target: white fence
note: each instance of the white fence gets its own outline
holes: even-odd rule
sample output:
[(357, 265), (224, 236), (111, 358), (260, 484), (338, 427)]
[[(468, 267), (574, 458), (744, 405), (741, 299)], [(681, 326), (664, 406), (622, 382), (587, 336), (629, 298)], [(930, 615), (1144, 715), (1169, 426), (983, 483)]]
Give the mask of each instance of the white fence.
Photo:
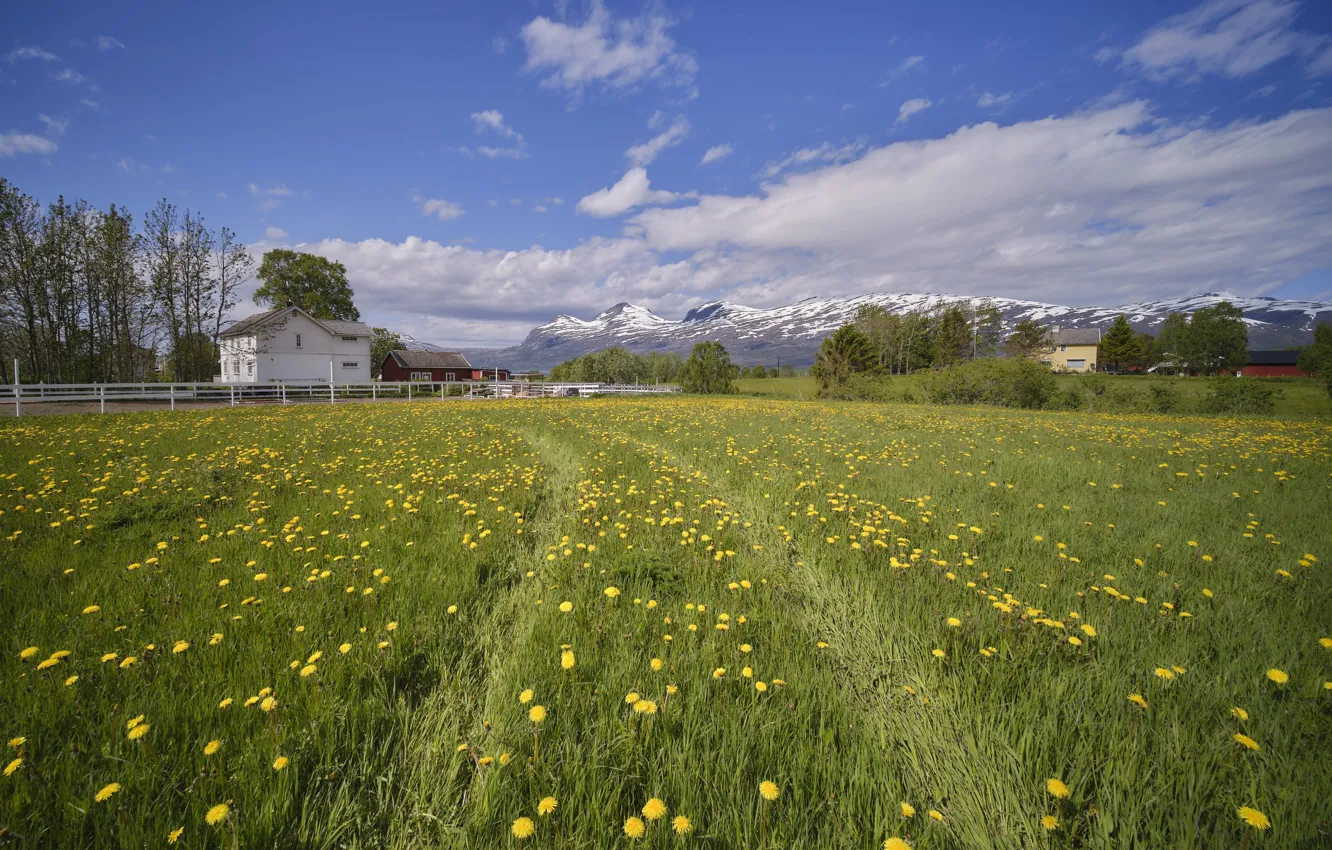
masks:
[(625, 395), (678, 393), (681, 389), (675, 385), (659, 385), (483, 381), (479, 382), (376, 382), (354, 383), (316, 382), (284, 383), (144, 383), (0, 385), (0, 404), (13, 404), (15, 416), (21, 416), (24, 404), (63, 403), (96, 403), (104, 413), (107, 402), (158, 402), (175, 409), (176, 403), (280, 404), (358, 400), (419, 400), (455, 398), (479, 399), (494, 398), (579, 397), (608, 394)]

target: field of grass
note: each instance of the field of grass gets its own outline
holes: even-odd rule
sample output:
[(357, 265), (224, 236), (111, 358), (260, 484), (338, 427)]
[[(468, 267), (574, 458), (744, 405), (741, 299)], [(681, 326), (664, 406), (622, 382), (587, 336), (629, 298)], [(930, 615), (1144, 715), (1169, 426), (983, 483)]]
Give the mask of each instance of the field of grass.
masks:
[(1322, 422), (1138, 417), (740, 399), (675, 398), (317, 406), (6, 420), (0, 434), (0, 845), (22, 847), (318, 847), (1109, 848), (1324, 847), (1332, 844), (1332, 546), (1332, 426)]
[[(1105, 385), (1111, 393), (1120, 392), (1126, 400), (1147, 395), (1153, 386), (1169, 386), (1177, 389), (1180, 396), (1180, 409), (1185, 412), (1196, 412), (1209, 391), (1210, 379), (1159, 375), (1141, 376), (1137, 375), (1119, 376), (1104, 375)], [(1316, 417), (1332, 417), (1332, 402), (1321, 383), (1308, 378), (1263, 379), (1265, 383), (1278, 388), (1280, 393), (1274, 413), (1279, 416)], [(737, 384), (742, 394), (768, 398), (795, 399), (813, 399), (817, 397), (818, 384), (811, 376), (799, 376), (788, 378), (739, 379)], [(926, 395), (920, 385), (921, 375), (888, 378), (889, 384), (901, 397), (923, 401)], [(1059, 388), (1087, 385), (1087, 376), (1061, 375), (1056, 378)], [(1089, 399), (1087, 404), (1093, 410), (1108, 408), (1116, 412), (1116, 399)]]

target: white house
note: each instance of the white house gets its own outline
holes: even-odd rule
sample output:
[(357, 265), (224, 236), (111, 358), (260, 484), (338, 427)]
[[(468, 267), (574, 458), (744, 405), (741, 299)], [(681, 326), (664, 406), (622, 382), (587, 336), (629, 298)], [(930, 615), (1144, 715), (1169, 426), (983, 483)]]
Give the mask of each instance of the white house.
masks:
[(316, 319), (299, 307), (290, 305), (241, 319), (219, 335), (221, 362), (220, 382), (327, 382), (365, 382), (370, 380), (371, 330), (366, 324), (359, 322)]

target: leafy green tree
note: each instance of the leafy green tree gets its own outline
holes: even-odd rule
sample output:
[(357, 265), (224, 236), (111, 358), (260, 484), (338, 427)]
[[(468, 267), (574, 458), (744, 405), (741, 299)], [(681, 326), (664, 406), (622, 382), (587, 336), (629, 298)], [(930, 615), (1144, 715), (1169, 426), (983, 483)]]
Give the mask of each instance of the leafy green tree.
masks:
[(794, 377), (796, 374), (795, 368), (789, 364), (782, 364), (778, 370), (778, 376), (784, 378)]
[(372, 377), (377, 380), (381, 377), (382, 364), (390, 351), (403, 349), (404, 345), (400, 336), (396, 333), (381, 327), (372, 328), (371, 349), (371, 369)]
[(685, 392), (711, 394), (731, 394), (738, 391), (734, 382), (737, 370), (724, 346), (718, 341), (696, 343), (689, 357), (684, 363), (680, 373), (680, 383)]
[(1229, 302), (1222, 302), (1214, 306), (1195, 311), (1190, 317), (1186, 348), (1190, 369), (1205, 374), (1214, 374), (1236, 370), (1247, 362), (1248, 333), (1241, 310)]
[(1155, 338), (1145, 332), (1140, 332), (1135, 336), (1136, 351), (1129, 364), (1146, 369), (1152, 364), (1152, 360), (1155, 349)]
[(274, 249), (266, 252), (256, 274), (261, 284), (252, 297), (256, 304), (272, 308), (285, 306), (289, 303), (300, 307), (317, 319), (354, 321), (359, 320), (360, 314), (353, 302), (353, 292), (348, 282), (344, 265), (320, 256), (284, 249)]
[(1183, 314), (1171, 312), (1167, 316), (1156, 338), (1152, 359), (1169, 371), (1179, 373), (1186, 371), (1188, 367), (1189, 331), (1188, 320)]
[(1034, 358), (1050, 351), (1050, 345), (1048, 341), (1048, 328), (1032, 319), (1024, 319), (1016, 324), (1013, 331), (1006, 339), (1004, 345), (1005, 353), (1009, 356), (1015, 358)]
[(965, 309), (960, 306), (950, 306), (942, 312), (932, 334), (932, 360), (934, 365), (947, 365), (967, 358), (971, 350), (973, 339), (972, 325)]
[(819, 382), (821, 394), (836, 387), (856, 375), (877, 370), (878, 364), (873, 347), (868, 336), (853, 324), (842, 325), (833, 335), (824, 339), (811, 372)]
[(1328, 395), (1332, 397), (1332, 323), (1319, 323), (1315, 328), (1314, 343), (1302, 350), (1298, 359), (1298, 365), (1300, 369), (1322, 380), (1325, 384)]
[(1115, 319), (1110, 328), (1102, 337), (1099, 344), (1098, 360), (1103, 366), (1109, 364), (1116, 370), (1135, 360), (1139, 353), (1139, 342), (1133, 329), (1124, 314), (1120, 314)]
[(997, 350), (1002, 332), (1002, 323), (1003, 315), (999, 308), (989, 301), (969, 302), (967, 312), (970, 323), (971, 339), (970, 357), (974, 359), (993, 355)]

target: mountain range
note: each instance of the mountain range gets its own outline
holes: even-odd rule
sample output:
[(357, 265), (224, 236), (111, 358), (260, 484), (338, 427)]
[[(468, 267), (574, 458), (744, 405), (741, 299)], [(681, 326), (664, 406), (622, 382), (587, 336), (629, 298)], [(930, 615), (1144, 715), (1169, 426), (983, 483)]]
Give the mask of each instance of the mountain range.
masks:
[[(880, 293), (844, 298), (812, 298), (781, 307), (762, 310), (720, 300), (699, 305), (679, 320), (666, 319), (645, 308), (622, 301), (588, 321), (564, 314), (532, 330), (520, 345), (497, 349), (464, 349), (463, 354), (476, 365), (546, 370), (560, 362), (611, 346), (620, 346), (638, 353), (672, 350), (686, 357), (696, 342), (720, 340), (738, 365), (789, 363), (798, 368), (811, 364), (823, 338), (854, 318), (861, 307), (875, 305), (894, 313), (930, 310), (960, 302), (980, 300), (961, 296), (908, 293)], [(1075, 307), (1006, 298), (982, 299), (1000, 310), (1005, 332), (1026, 318), (1063, 328), (1107, 328), (1117, 315), (1124, 313), (1136, 330), (1156, 333), (1170, 312), (1187, 313), (1228, 300), (1243, 311), (1251, 349), (1273, 349), (1307, 344), (1318, 321), (1332, 322), (1332, 303), (1210, 293), (1111, 307)], [(442, 350), (437, 346), (403, 338), (408, 347)]]

